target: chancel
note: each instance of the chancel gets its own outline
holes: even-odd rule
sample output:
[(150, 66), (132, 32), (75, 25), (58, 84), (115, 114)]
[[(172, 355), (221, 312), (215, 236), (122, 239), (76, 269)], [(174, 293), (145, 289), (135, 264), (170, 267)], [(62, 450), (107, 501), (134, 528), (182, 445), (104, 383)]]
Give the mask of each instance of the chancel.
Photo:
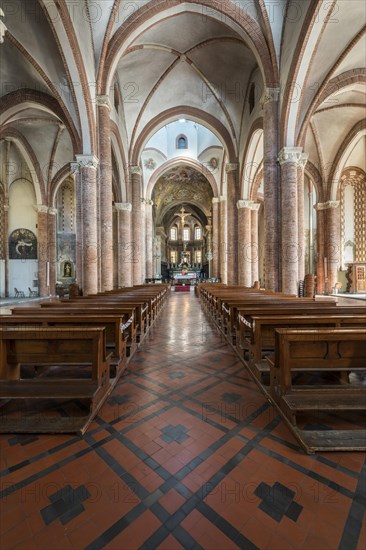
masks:
[(365, 549), (364, 495), (366, 436), (366, 123), (366, 3), (360, 0), (221, 0), (138, 0), (134, 1), (0, 0), (0, 363), (1, 549), (226, 549)]

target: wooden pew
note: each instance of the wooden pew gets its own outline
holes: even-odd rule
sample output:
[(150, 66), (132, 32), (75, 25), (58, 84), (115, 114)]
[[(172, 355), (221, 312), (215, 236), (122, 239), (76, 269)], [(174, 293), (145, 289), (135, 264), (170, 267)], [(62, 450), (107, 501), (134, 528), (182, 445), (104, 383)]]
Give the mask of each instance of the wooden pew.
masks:
[(366, 328), (366, 314), (362, 315), (328, 314), (318, 313), (314, 315), (281, 314), (268, 316), (264, 315), (254, 315), (251, 317), (250, 336), (245, 338), (249, 353), (249, 359), (247, 365), (250, 371), (261, 384), (269, 385), (269, 365), (264, 356), (264, 352), (273, 352), (275, 348), (275, 332), (276, 328), (336, 328), (345, 327)]
[(340, 429), (317, 431), (300, 429), (297, 425), (299, 414), (316, 415), (327, 413), (336, 417), (349, 412), (366, 414), (366, 386), (343, 384), (306, 383), (294, 383), (294, 374), (298, 377), (299, 373), (326, 373), (356, 371), (364, 371), (366, 364), (366, 328), (317, 328), (315, 329), (275, 329), (275, 351), (274, 360), (270, 359), (271, 395), (273, 400), (296, 436), (309, 453), (318, 450), (366, 450), (366, 430), (348, 430)]
[[(81, 328), (40, 328), (14, 327), (12, 328), (0, 328), (0, 400), (1, 406), (0, 433), (50, 433), (73, 432), (84, 433), (110, 391), (109, 374), (110, 355), (106, 355), (105, 327)], [(54, 408), (50, 410), (37, 409), (37, 405), (45, 404), (45, 400), (54, 404), (71, 400), (81, 400), (85, 406), (70, 416), (61, 416)], [(52, 377), (45, 376), (28, 379), (21, 379), (21, 365), (35, 365), (39, 367), (53, 367)], [(31, 414), (25, 417), (19, 409), (19, 402), (24, 403), (30, 400), (33, 404)], [(71, 374), (75, 372), (78, 368), (79, 377), (71, 379)], [(84, 378), (85, 374), (89, 374), (89, 378)]]
[(28, 328), (45, 327), (63, 327), (73, 329), (70, 327), (97, 327), (104, 326), (106, 333), (106, 344), (108, 352), (111, 352), (110, 371), (110, 379), (118, 378), (126, 366), (127, 348), (127, 338), (125, 326), (127, 316), (113, 315), (104, 314), (92, 315), (87, 313), (81, 316), (65, 314), (58, 312), (45, 315), (43, 309), (42, 314), (33, 313), (30, 315), (0, 315), (0, 327), (24, 327)]
[(296, 303), (276, 304), (259, 304), (243, 306), (239, 307), (237, 313), (238, 331), (237, 344), (237, 348), (240, 355), (249, 349), (248, 344), (252, 329), (253, 317), (258, 316), (279, 316), (286, 319), (286, 316), (295, 315), (307, 316), (310, 315), (346, 315), (357, 316), (366, 315), (366, 307), (362, 305), (348, 306), (335, 306), (322, 303), (315, 302), (301, 305)]
[[(69, 307), (63, 303), (54, 307), (17, 307), (12, 310), (12, 317), (25, 316), (42, 316), (46, 319), (56, 316), (65, 317), (72, 323), (74, 318), (89, 319), (94, 322), (103, 317), (112, 315), (114, 317), (122, 319), (123, 323), (123, 340), (126, 345), (126, 353), (127, 357), (131, 356), (135, 351), (137, 346), (136, 341), (137, 337), (135, 320), (136, 312), (134, 307), (103, 307), (99, 306), (89, 307)], [(2, 315), (0, 318), (0, 327), (1, 325)], [(118, 340), (115, 334), (115, 342)]]

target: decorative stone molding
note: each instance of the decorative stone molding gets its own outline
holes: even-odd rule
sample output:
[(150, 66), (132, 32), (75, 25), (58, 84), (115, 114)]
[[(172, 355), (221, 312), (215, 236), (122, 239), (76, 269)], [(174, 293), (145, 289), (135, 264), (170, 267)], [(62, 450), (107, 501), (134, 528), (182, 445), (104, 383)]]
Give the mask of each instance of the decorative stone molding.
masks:
[(302, 148), (300, 147), (285, 147), (280, 150), (278, 157), (278, 160), (281, 166), (282, 165), (286, 163), (296, 163), (296, 164), (300, 163), (303, 154), (302, 152)]
[(142, 175), (143, 172), (141, 167), (138, 165), (130, 165), (129, 168), (129, 170), (131, 174), (135, 174)]
[(34, 210), (39, 213), (42, 213), (47, 214), (49, 210), (49, 207), (45, 205), (37, 204), (35, 205), (33, 205)]
[[(4, 42), (4, 38), (7, 28), (4, 23), (4, 22), (0, 20), (0, 44)], [(4, 13), (2, 9), (0, 7), (0, 16), (3, 17), (4, 17)]]
[(333, 208), (334, 209), (338, 208), (340, 204), (340, 201), (328, 201), (324, 203), (317, 203), (314, 207), (317, 211), (321, 210), (325, 210)]
[(212, 200), (212, 204), (216, 204), (220, 202), (220, 197), (213, 197)]
[(5, 212), (8, 212), (10, 207), (9, 205), (3, 205), (3, 208)]
[(237, 201), (237, 208), (239, 209), (246, 208), (251, 209), (253, 204), (254, 204), (253, 201), (249, 200), (241, 200)]
[(150, 199), (141, 198), (141, 204), (151, 206), (154, 204), (152, 200)]
[(48, 213), (51, 215), (56, 215), (58, 211), (57, 208), (50, 207), (49, 209), (48, 207)]
[(247, 209), (258, 211), (260, 207), (260, 203), (255, 203), (254, 201), (250, 200), (240, 200), (237, 202), (237, 206), (238, 210), (244, 208), (249, 208)]
[(76, 161), (70, 163), (72, 172), (74, 173), (84, 168), (90, 168), (97, 169), (99, 162), (98, 158), (93, 155), (76, 155)]
[(277, 101), (279, 100), (280, 92), (280, 88), (272, 88), (266, 87), (261, 98), (260, 103), (261, 107), (263, 108), (266, 103)]
[(225, 202), (226, 201), (226, 197), (224, 196), (220, 196), (219, 199), (220, 202)]
[(115, 206), (116, 211), (126, 211), (131, 212), (132, 210), (132, 204), (130, 203), (114, 203), (114, 208)]
[(225, 172), (228, 173), (238, 170), (239, 166), (239, 164), (237, 163), (226, 163), (225, 168)]
[(110, 112), (111, 110), (111, 105), (110, 100), (108, 95), (100, 95), (96, 97), (96, 102), (97, 106), (106, 107), (107, 107)]
[(304, 170), (310, 154), (304, 153), (303, 152), (298, 162), (300, 167)]

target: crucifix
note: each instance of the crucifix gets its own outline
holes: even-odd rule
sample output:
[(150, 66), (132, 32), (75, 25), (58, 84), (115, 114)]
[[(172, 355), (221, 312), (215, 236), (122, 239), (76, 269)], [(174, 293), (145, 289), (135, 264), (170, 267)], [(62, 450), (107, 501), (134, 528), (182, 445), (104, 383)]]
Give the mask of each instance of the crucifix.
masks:
[(179, 213), (177, 213), (175, 214), (181, 218), (182, 227), (184, 227), (185, 219), (188, 214), (189, 216), (189, 212), (186, 212), (184, 208), (184, 206), (183, 205)]

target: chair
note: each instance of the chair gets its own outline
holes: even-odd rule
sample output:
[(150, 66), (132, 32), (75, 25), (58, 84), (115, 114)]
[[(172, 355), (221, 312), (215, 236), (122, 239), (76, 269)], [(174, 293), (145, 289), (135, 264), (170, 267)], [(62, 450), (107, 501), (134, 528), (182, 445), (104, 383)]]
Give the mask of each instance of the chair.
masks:
[(34, 290), (33, 290), (29, 287), (28, 286), (29, 296), (30, 297), (38, 297), (38, 292)]
[(15, 298), (25, 298), (25, 296), (24, 292), (19, 290), (16, 288), (14, 288), (14, 292)]

